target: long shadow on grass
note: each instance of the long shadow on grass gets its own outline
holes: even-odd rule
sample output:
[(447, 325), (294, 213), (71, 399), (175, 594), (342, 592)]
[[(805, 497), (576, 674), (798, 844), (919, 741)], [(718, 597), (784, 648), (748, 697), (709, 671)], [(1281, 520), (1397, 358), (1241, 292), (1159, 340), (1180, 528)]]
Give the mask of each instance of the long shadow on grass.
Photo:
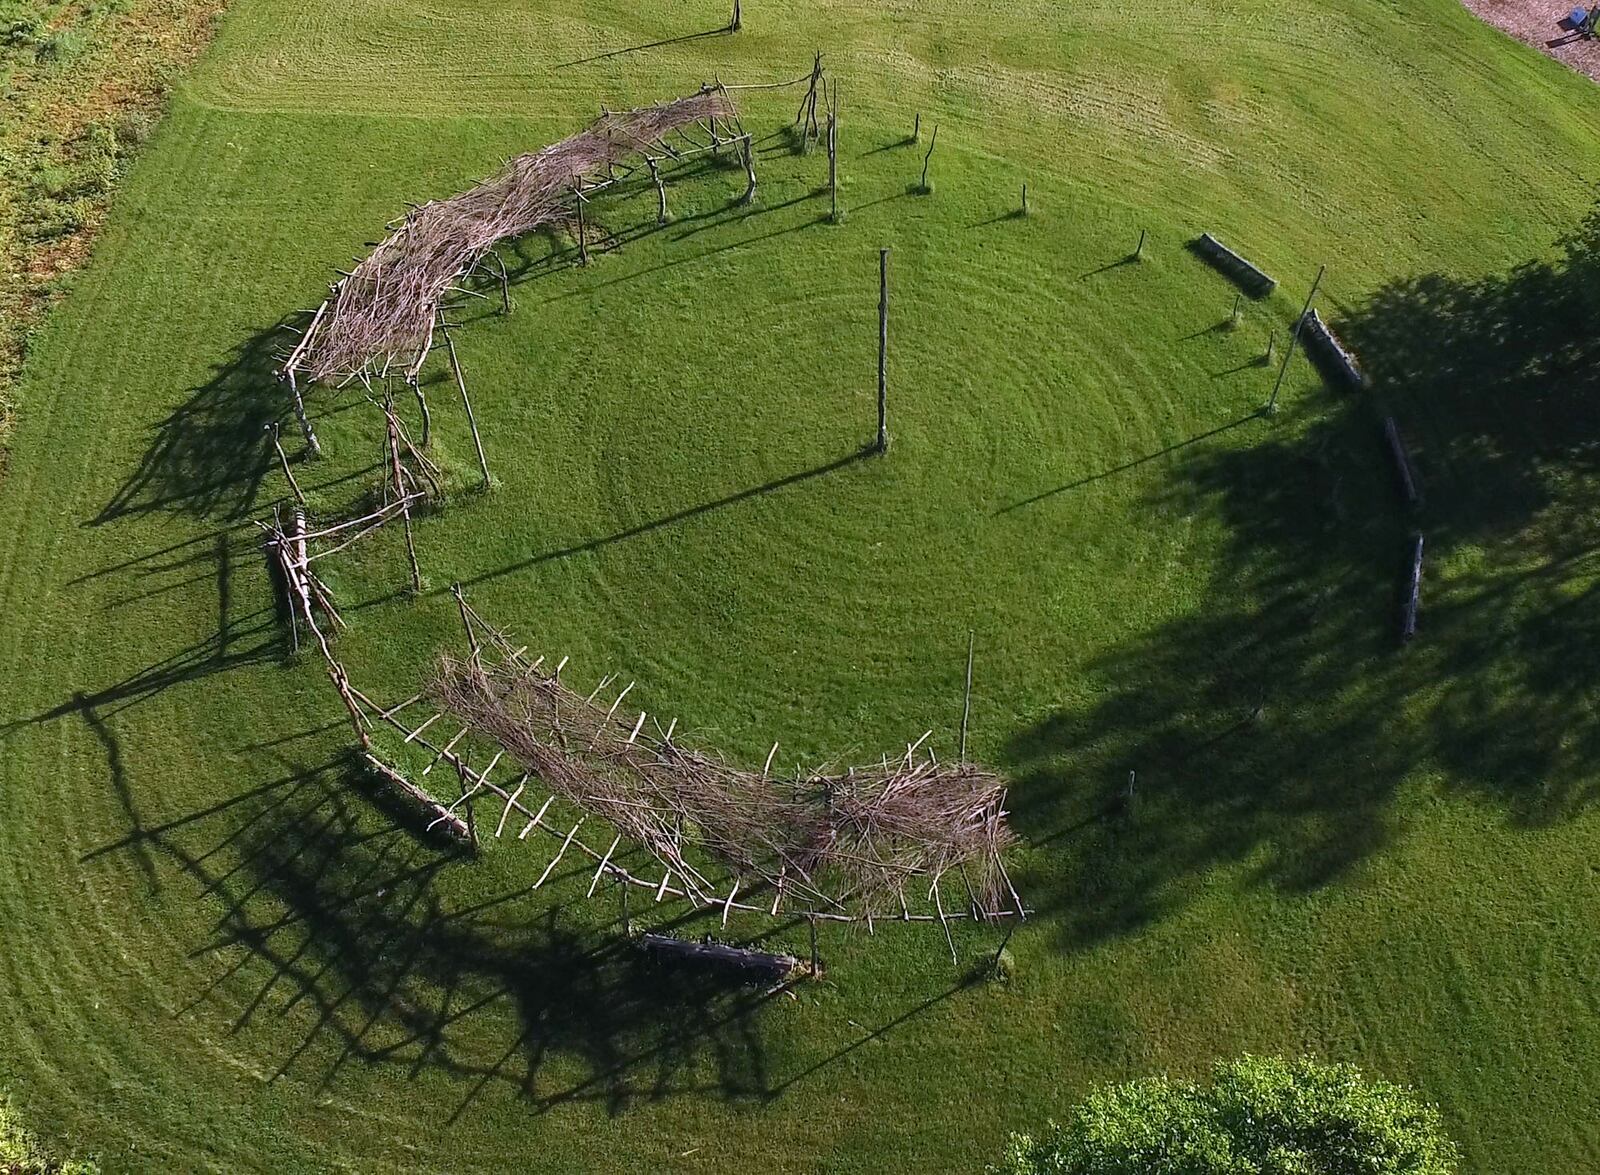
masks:
[(280, 417), (284, 404), (274, 372), (285, 336), (280, 325), (253, 334), (236, 348), (205, 383), (191, 390), (187, 401), (153, 426), (153, 435), (139, 465), (88, 525), (102, 525), (130, 515), (170, 510), (221, 521), (238, 522), (252, 516), (263, 481), (270, 467), (270, 450), (263, 437), (266, 426)]
[[(286, 1017), (293, 1019), (276, 1072), (333, 1084), (347, 1065), (389, 1067), (408, 1077), (429, 1069), (448, 1074), (460, 1084), (457, 1116), (487, 1090), (509, 1091), (539, 1112), (571, 1101), (595, 1101), (618, 1113), (635, 1103), (691, 1092), (744, 1100), (771, 1096), (774, 1036), (761, 1013), (774, 995), (700, 972), (653, 967), (609, 925), (585, 926), (548, 900), (563, 878), (536, 894), (526, 887), (455, 901), (470, 881), (456, 872), (474, 868), (469, 854), (417, 831), (416, 813), (389, 809), (359, 771), (343, 758), (289, 776), (219, 808), (137, 833), (140, 845), (172, 856), (223, 909), (210, 934), (192, 953), (224, 963), (210, 987), (193, 1001), (224, 1009), (236, 1032), (270, 1031)], [(132, 846), (123, 840), (91, 853), (85, 861)], [(221, 844), (207, 844), (221, 816), (228, 830)], [(588, 868), (566, 882), (583, 886)]]
[[(1592, 332), (1600, 299), (1600, 215), (1563, 243), (1559, 258), (1472, 282), (1437, 274), (1389, 282), (1335, 324), (1376, 380), (1371, 396), (1323, 390), (1281, 414), (1254, 445), (1185, 450), (1151, 507), (1222, 518), (1229, 536), (1205, 605), (1098, 657), (1088, 668), (1099, 689), (1017, 734), (1005, 752), (1018, 780), (1011, 803), (1031, 851), (1023, 871), (1030, 899), (1059, 913), (1071, 944), (1131, 931), (1184, 903), (1202, 874), (1220, 863), (1246, 864), (1254, 880), (1295, 891), (1337, 880), (1429, 810), (1395, 800), (1402, 785), (1436, 775), (1444, 787), (1497, 805), (1515, 824), (1538, 825), (1572, 817), (1600, 795), (1600, 728), (1592, 720), (1600, 629), (1600, 346)], [(1406, 647), (1397, 638), (1397, 614), (1413, 531), (1428, 541), (1420, 635)], [(1392, 413), (1410, 441), (1427, 503), (1413, 511), (1401, 500), (1380, 425)]]
[(484, 572), (462, 581), (464, 586), (473, 586), (545, 563), (599, 550), (684, 521), (844, 469), (868, 457), (874, 450), (869, 446), (821, 465), (686, 508), (607, 535), (537, 553), (515, 563)]

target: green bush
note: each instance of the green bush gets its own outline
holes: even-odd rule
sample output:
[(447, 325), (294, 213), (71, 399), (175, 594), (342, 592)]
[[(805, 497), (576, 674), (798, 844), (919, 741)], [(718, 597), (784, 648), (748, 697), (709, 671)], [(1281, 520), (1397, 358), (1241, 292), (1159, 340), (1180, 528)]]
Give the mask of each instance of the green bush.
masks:
[(64, 68), (80, 57), (87, 45), (86, 37), (80, 32), (71, 28), (60, 30), (39, 42), (35, 50), (36, 57), (39, 62), (59, 68)]
[(1160, 1077), (1101, 1087), (1090, 1094), (1065, 1125), (1051, 1124), (1042, 1135), (1012, 1134), (1002, 1164), (991, 1168), (992, 1175), (1401, 1175), (1449, 1175), (1457, 1169), (1457, 1148), (1444, 1134), (1439, 1114), (1407, 1089), (1387, 1082), (1368, 1080), (1352, 1065), (1248, 1056), (1216, 1064), (1210, 1087)]
[(97, 1175), (98, 1167), (95, 1163), (81, 1160), (62, 1161), (47, 1154), (36, 1137), (22, 1126), (13, 1113), (8, 1099), (0, 1094), (0, 1171), (7, 1175)]

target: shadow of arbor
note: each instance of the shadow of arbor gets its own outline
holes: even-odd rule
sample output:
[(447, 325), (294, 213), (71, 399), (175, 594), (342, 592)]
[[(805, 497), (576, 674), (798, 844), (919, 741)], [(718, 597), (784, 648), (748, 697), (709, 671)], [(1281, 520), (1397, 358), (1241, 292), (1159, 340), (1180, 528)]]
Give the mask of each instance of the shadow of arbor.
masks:
[[(1600, 300), (1600, 213), (1563, 241), (1553, 259), (1472, 281), (1435, 274), (1390, 282), (1335, 323), (1375, 379), (1371, 396), (1326, 392), (1279, 416), (1267, 437), (1250, 447), (1188, 450), (1155, 503), (1222, 517), (1229, 535), (1204, 607), (1098, 657), (1088, 671), (1105, 689), (1014, 736), (1005, 753), (1018, 778), (1012, 804), (1019, 827), (1053, 859), (1027, 879), (1042, 906), (1058, 909), (1073, 945), (1128, 932), (1183, 904), (1203, 872), (1219, 864), (1249, 862), (1257, 881), (1298, 890), (1332, 881), (1403, 830), (1418, 808), (1394, 801), (1401, 785), (1435, 772), (1446, 788), (1495, 803), (1516, 823), (1541, 824), (1568, 818), (1596, 799), (1600, 748), (1593, 666), (1600, 651), (1597, 544), (1600, 509), (1600, 347), (1592, 330)], [(1427, 536), (1421, 635), (1402, 649), (1396, 632), (1411, 533)], [(1409, 511), (1398, 492), (1380, 422), (1392, 413), (1408, 440), (1428, 496), (1422, 508)]]
[(239, 523), (255, 512), (262, 484), (271, 465), (271, 452), (263, 430), (282, 415), (287, 405), (274, 372), (287, 336), (281, 323), (251, 335), (214, 369), (211, 379), (191, 390), (187, 401), (153, 426), (153, 435), (139, 463), (89, 525), (102, 525), (126, 516), (169, 510), (212, 520)]
[[(234, 1030), (243, 1031), (270, 1008), (275, 1016), (310, 1007), (311, 1027), (278, 1066), (278, 1073), (318, 1071), (325, 1086), (350, 1062), (447, 1073), (462, 1084), (457, 1116), (492, 1084), (509, 1088), (541, 1111), (570, 1101), (596, 1101), (618, 1114), (634, 1102), (690, 1092), (763, 1100), (774, 1091), (761, 1010), (776, 993), (739, 985), (720, 975), (652, 965), (622, 937), (616, 924), (590, 927), (527, 887), (458, 905), (442, 895), (463, 889), (445, 875), (472, 867), (469, 854), (421, 835), (372, 815), (374, 796), (361, 794), (365, 774), (338, 759), (262, 795), (249, 813), (233, 808), (227, 865), (176, 847), (168, 831), (162, 848), (179, 853), (224, 909), (211, 938), (192, 953), (233, 960), (212, 986), (230, 985), (224, 1007), (237, 1011)], [(254, 993), (240, 1001), (239, 983)]]

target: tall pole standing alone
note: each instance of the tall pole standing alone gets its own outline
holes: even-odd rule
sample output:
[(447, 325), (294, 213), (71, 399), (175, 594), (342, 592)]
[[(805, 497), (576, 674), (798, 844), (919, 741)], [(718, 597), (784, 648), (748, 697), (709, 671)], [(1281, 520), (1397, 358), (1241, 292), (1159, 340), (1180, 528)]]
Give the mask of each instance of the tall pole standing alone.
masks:
[(970, 709), (973, 663), (974, 633), (969, 629), (969, 645), (966, 666), (964, 701), (960, 735), (960, 762), (965, 763)]
[(886, 409), (887, 379), (886, 373), (888, 333), (888, 268), (889, 248), (880, 248), (879, 350), (878, 373), (878, 427), (875, 451), (880, 454), (886, 453), (888, 444)]
[(489, 470), (459, 361), (441, 308), (437, 316), (439, 330), (445, 341), (452, 369), (465, 409), (483, 479), (482, 487), (486, 492), (491, 486)]
[(1301, 314), (1296, 321), (1285, 356), (1266, 408), (1267, 415), (1274, 414), (1277, 397), (1288, 366), (1296, 349), (1305, 318), (1310, 309), (1312, 301), (1323, 277), (1326, 266), (1319, 266), (1319, 271), (1307, 298)]

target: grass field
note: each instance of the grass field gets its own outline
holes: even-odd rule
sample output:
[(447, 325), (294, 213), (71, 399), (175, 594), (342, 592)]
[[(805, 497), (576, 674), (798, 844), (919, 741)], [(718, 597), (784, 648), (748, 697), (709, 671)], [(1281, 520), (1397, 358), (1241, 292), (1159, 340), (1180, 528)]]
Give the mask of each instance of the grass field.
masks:
[[(1598, 252), (1586, 223), (1600, 166), (1600, 100), (1591, 83), (1479, 24), (1451, 0), (1332, 0), (1310, 21), (1261, 0), (1202, 3), (1165, 31), (1129, 5), (747, 3), (744, 31), (598, 56), (719, 26), (727, 12), (710, 4), (236, 0), (120, 194), (90, 266), (34, 344), (1, 503), (0, 1083), (30, 1126), (113, 1169), (972, 1170), (1096, 1080), (1184, 1071), (1248, 1048), (1348, 1058), (1437, 1100), (1473, 1171), (1579, 1171), (1600, 1166), (1596, 785), (1593, 349), (1584, 343)], [(736, 207), (742, 175), (713, 172), (672, 191), (674, 222), (582, 267), (544, 238), (517, 249), (514, 315), (481, 317), (458, 335), (499, 488), (459, 499), (418, 526), (427, 593), (408, 600), (398, 535), (381, 535), (333, 574), (351, 624), (340, 654), (378, 693), (403, 697), (456, 627), (449, 583), (585, 682), (622, 670), (639, 702), (745, 762), (877, 754), (930, 728), (953, 750), (968, 629), (978, 647), (972, 749), (1012, 777), (1018, 884), (1040, 914), (1014, 936), (1011, 982), (967, 985), (937, 931), (824, 932), (827, 980), (773, 1000), (644, 972), (616, 946), (612, 903), (583, 901), (588, 869), (530, 893), (547, 857), (530, 842), (497, 844), (471, 862), (409, 833), (347, 771), (348, 732), (318, 664), (290, 661), (253, 522), (287, 491), (261, 436), (286, 407), (270, 375), (277, 329), (409, 201), (446, 195), (611, 108), (679, 95), (708, 77), (757, 82), (801, 74), (818, 47), (843, 88), (844, 224), (826, 224), (825, 161), (764, 142), (756, 206)], [(1333, 391), (1296, 359), (1274, 418), (1257, 415), (1273, 376), (1257, 359), (1327, 263), (1321, 302), (1378, 377), (1370, 397)], [(330, 510), (372, 480), (371, 413), (326, 393), (314, 402), (330, 457), (298, 474)], [(1203, 229), (1239, 246), (1285, 284), (1225, 331), (1235, 291), (1183, 246)], [(889, 456), (858, 457), (874, 426), (877, 248), (894, 249)], [(1409, 518), (1395, 494), (1377, 420), (1392, 409), (1413, 441), (1429, 503)], [(1422, 636), (1402, 652), (1392, 633), (1411, 530), (1429, 535)], [(470, 471), (471, 446), (444, 382), (432, 389), (440, 452)], [(917, 112), (940, 129), (931, 196), (910, 195), (924, 150), (903, 144)], [(752, 94), (743, 121), (760, 137), (782, 130), (798, 96)], [(654, 217), (648, 194), (599, 213), (618, 232)], [(1131, 768), (1141, 781), (1132, 824), (1106, 813)], [(999, 943), (996, 930), (956, 935), (964, 961)], [(802, 950), (804, 929), (784, 926), (767, 941)]]

